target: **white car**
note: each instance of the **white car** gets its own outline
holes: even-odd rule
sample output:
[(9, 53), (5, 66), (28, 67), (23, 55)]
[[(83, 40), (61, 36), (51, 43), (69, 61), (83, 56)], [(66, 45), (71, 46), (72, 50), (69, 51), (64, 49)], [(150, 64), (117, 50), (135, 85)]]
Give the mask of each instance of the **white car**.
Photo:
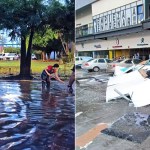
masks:
[(110, 64), (108, 66), (108, 72), (114, 72), (117, 65), (118, 66), (123, 68), (124, 67), (126, 69), (134, 65), (140, 64), (139, 63), (143, 60), (139, 59), (133, 58), (135, 59), (126, 58), (128, 59), (114, 61)]
[(0, 54), (0, 60), (3, 60), (3, 58), (5, 54)]
[(3, 60), (18, 60), (19, 58), (18, 54), (14, 53), (4, 53), (3, 56)]
[(32, 54), (31, 57), (32, 60), (37, 60), (37, 56), (36, 58), (35, 54)]
[(94, 58), (87, 56), (77, 56), (79, 57), (75, 57), (75, 64), (77, 68), (77, 66), (81, 67), (82, 63), (90, 60)]
[(92, 71), (97, 72), (102, 69), (103, 71), (103, 69), (107, 69), (108, 65), (108, 63), (111, 63), (113, 61), (106, 58), (96, 58), (98, 59), (93, 59), (86, 62), (81, 65), (82, 70), (83, 69), (90, 70), (94, 70)]

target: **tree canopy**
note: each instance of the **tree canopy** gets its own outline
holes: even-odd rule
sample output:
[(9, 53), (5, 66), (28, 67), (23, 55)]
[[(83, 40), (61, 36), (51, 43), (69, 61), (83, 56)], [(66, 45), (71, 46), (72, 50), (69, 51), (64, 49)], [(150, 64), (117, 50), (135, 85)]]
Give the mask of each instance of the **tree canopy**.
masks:
[[(21, 51), (20, 72), (20, 78), (30, 78), (31, 59), (31, 53), (32, 43), (33, 37), (35, 32), (44, 31), (48, 30), (46, 28), (47, 26), (51, 27), (51, 29), (59, 30), (63, 35), (67, 39), (74, 39), (74, 1), (70, 0), (66, 0), (66, 1), (65, 5), (56, 0), (51, 0), (47, 1), (41, 0), (0, 0), (0, 21), (1, 19), (0, 25), (0, 29), (6, 28), (7, 29), (11, 30), (10, 37), (11, 35), (12, 39), (18, 36), (21, 38)], [(27, 37), (29, 37), (29, 41), (27, 47), (26, 44)]]

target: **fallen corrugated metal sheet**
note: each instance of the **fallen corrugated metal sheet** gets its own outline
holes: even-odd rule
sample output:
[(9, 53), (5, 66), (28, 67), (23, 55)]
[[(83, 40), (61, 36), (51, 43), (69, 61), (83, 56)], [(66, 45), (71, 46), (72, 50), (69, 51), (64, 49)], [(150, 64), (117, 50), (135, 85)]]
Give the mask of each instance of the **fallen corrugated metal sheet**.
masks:
[[(131, 100), (134, 104), (135, 107), (139, 107), (144, 106), (150, 104), (150, 98), (148, 98), (148, 90), (150, 87), (150, 83), (148, 86), (148, 84), (150, 81), (148, 78), (144, 78), (147, 76), (145, 75), (141, 68), (140, 70), (136, 70), (129, 73), (127, 73), (117, 76), (112, 77), (109, 79), (107, 88), (106, 93), (106, 102), (111, 101), (109, 100), (116, 99), (122, 97), (123, 97), (128, 100), (129, 99), (125, 96), (130, 94)], [(144, 100), (139, 100), (143, 97)], [(149, 88), (147, 89), (145, 91), (145, 88)], [(146, 96), (143, 95), (144, 92)], [(140, 95), (142, 96), (139, 96)]]
[(137, 86), (133, 86), (135, 87), (130, 92), (131, 99), (135, 107), (140, 107), (145, 106), (150, 104), (150, 79), (148, 79), (144, 81)]

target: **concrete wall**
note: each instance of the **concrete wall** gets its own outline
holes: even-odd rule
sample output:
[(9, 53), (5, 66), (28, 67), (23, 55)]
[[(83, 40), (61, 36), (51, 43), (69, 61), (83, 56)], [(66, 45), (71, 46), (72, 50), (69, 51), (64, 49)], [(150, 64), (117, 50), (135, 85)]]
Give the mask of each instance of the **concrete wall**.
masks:
[(97, 0), (75, 0), (75, 10), (77, 10), (90, 4), (94, 2), (95, 1)]
[(92, 14), (93, 16), (107, 11), (111, 10), (115, 8), (117, 8), (124, 5), (137, 1), (141, 2), (143, 0), (100, 0), (92, 4)]
[(86, 24), (92, 23), (92, 11), (91, 6), (85, 8), (81, 11), (76, 11), (76, 22), (75, 20), (76, 24), (75, 22), (76, 27), (82, 26)]

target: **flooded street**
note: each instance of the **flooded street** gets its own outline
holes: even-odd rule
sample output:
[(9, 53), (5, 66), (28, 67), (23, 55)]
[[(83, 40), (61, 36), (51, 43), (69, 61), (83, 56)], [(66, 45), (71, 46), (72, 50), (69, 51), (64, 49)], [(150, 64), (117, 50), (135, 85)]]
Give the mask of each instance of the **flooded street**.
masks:
[(0, 84), (1, 89), (0, 92), (0, 150), (40, 150), (38, 149), (45, 150), (74, 150), (74, 113), (75, 109), (74, 100), (74, 96), (68, 94), (65, 85), (54, 81), (51, 82), (51, 87), (50, 91), (41, 88), (41, 81), (1, 81)]

